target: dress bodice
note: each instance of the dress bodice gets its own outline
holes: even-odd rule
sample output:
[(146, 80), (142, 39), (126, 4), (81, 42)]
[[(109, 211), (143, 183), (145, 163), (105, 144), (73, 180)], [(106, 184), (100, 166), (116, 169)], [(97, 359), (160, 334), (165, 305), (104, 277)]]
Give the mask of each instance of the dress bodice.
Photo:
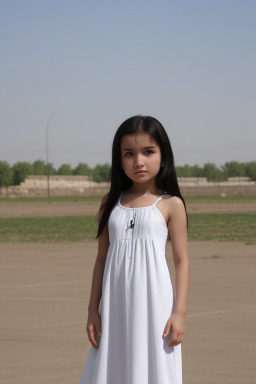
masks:
[(149, 239), (152, 241), (156, 241), (164, 245), (166, 244), (168, 233), (167, 225), (163, 216), (157, 206), (158, 201), (162, 199), (161, 195), (152, 205), (144, 207), (134, 208), (125, 207), (120, 203), (121, 195), (111, 213), (109, 220), (109, 234), (110, 244), (116, 241), (120, 241), (144, 239)]

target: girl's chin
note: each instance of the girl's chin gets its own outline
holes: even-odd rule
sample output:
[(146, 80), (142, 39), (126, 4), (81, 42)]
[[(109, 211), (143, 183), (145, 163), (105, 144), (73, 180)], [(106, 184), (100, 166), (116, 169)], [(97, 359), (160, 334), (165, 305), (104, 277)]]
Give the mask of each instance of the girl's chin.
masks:
[(133, 177), (131, 180), (135, 183), (141, 184), (146, 183), (151, 181), (154, 182), (154, 178), (150, 178), (145, 176), (143, 177)]

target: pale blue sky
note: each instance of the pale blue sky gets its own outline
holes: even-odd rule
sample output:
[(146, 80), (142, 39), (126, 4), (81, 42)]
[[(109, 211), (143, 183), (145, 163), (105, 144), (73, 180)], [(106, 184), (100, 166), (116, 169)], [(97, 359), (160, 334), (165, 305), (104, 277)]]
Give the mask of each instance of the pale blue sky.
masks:
[(114, 133), (123, 120), (135, 114), (149, 114), (159, 119), (167, 130), (174, 152), (176, 165), (214, 163), (220, 165), (232, 160), (243, 161), (256, 161), (255, 97), (256, 81), (255, 73), (256, 63), (255, 43), (256, 39), (256, 1), (241, 0), (147, 1), (108, 1), (0, 0), (0, 71), (1, 75), (0, 116), (0, 160), (5, 160), (12, 164), (18, 161), (33, 161), (37, 159), (46, 160), (45, 130), (48, 118), (54, 113), (49, 126), (50, 160), (57, 168), (60, 164), (69, 163), (74, 167), (81, 161), (93, 166), (97, 163), (110, 162), (111, 147)]

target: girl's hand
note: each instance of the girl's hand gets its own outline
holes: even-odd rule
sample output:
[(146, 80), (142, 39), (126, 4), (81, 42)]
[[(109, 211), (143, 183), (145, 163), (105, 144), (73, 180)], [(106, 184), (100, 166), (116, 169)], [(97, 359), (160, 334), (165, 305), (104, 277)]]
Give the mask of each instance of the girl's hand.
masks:
[(173, 347), (181, 343), (184, 337), (185, 329), (185, 316), (182, 314), (177, 314), (174, 312), (170, 317), (167, 322), (164, 330), (163, 337), (166, 337), (170, 332), (171, 334), (171, 339), (168, 345), (168, 347)]
[(98, 311), (93, 311), (95, 312), (89, 312), (88, 317), (87, 325), (86, 328), (88, 336), (88, 338), (93, 347), (97, 349), (99, 345), (99, 343), (95, 340), (98, 339), (98, 341), (101, 334), (101, 317)]

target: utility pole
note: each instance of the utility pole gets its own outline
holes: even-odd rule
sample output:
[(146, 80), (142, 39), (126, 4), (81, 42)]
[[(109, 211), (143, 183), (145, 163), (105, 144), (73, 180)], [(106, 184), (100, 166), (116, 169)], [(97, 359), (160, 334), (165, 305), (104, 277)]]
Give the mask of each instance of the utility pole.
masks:
[(49, 165), (49, 127), (50, 121), (54, 115), (56, 115), (57, 112), (55, 112), (48, 118), (46, 128), (46, 158), (47, 176), (47, 191), (48, 201), (50, 197), (50, 182)]

